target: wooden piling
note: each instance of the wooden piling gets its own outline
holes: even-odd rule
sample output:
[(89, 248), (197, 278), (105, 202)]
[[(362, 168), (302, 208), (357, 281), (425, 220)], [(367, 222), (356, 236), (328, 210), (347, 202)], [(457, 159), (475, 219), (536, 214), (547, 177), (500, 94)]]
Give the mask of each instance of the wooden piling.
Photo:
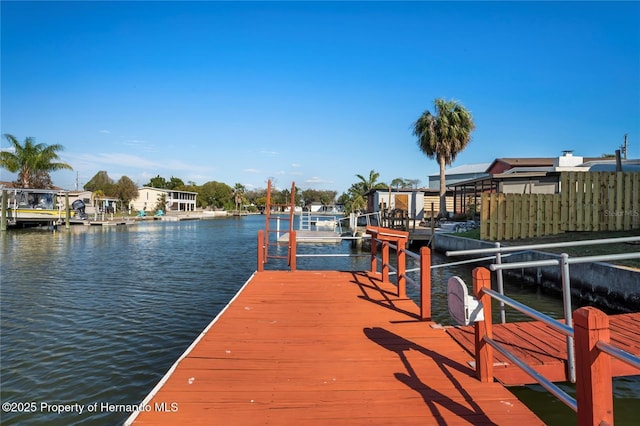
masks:
[(609, 317), (601, 311), (593, 307), (584, 307), (575, 311), (573, 315), (574, 325), (574, 333), (576, 348), (576, 365), (577, 369), (576, 396), (578, 411), (578, 425), (613, 425), (613, 402), (612, 383), (611, 360), (609, 355), (599, 350), (596, 346), (598, 340), (608, 344), (610, 340)]
[(475, 323), (475, 346), (476, 376), (482, 382), (493, 382), (493, 347), (483, 340), (485, 336), (492, 338), (492, 325), (491, 296), (483, 292), (483, 288), (491, 288), (490, 274), (489, 270), (483, 267), (478, 267), (473, 269), (472, 273), (473, 281), (473, 289), (475, 297), (478, 298), (483, 308), (484, 316), (484, 320)]

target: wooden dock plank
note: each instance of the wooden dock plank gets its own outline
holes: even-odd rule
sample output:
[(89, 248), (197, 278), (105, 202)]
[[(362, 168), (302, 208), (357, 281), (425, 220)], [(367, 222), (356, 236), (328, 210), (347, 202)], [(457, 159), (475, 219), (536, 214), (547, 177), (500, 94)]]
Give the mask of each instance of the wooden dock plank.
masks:
[(300, 271), (296, 272), (267, 271), (256, 274), (198, 342), (176, 365), (175, 369), (149, 401), (153, 409), (157, 403), (177, 403), (178, 410), (170, 412), (152, 409), (137, 416), (135, 424), (218, 424), (222, 425), (289, 424), (434, 424), (504, 424), (515, 419), (531, 424), (543, 423), (499, 383), (479, 383), (468, 364), (469, 354), (442, 329), (417, 320), (418, 309), (413, 302), (393, 297), (394, 288), (365, 273)]
[[(559, 382), (567, 381), (566, 368), (567, 351), (565, 337), (548, 326), (538, 321), (500, 324), (493, 324), (494, 340), (506, 346), (523, 361), (552, 381)], [(610, 315), (610, 323), (611, 343), (637, 356), (640, 355), (640, 313)], [(497, 364), (494, 368), (494, 376), (500, 382), (506, 385), (518, 385), (535, 383), (531, 377), (496, 351), (494, 354)], [(474, 351), (474, 333), (473, 326), (447, 328), (448, 333), (466, 349), (472, 357)], [(612, 363), (612, 371), (614, 376), (638, 375), (639, 371), (633, 367), (613, 358)]]

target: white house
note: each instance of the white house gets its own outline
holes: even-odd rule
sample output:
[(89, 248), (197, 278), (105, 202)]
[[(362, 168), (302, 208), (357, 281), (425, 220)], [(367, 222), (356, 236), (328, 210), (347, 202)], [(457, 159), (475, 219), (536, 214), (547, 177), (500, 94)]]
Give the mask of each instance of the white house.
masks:
[(171, 190), (148, 187), (143, 187), (138, 189), (138, 197), (130, 202), (129, 206), (131, 210), (140, 211), (150, 211), (155, 210), (162, 196), (165, 195), (165, 207), (167, 212), (195, 211), (196, 207), (196, 201), (197, 193), (188, 191)]
[[(425, 188), (423, 189), (392, 189), (386, 189), (372, 190), (366, 193), (367, 201), (367, 212), (370, 213), (382, 211), (397, 210), (404, 210), (407, 214), (409, 218), (414, 219), (422, 220), (431, 216), (431, 205), (433, 202), (435, 215), (439, 213), (440, 204), (439, 191)], [(451, 192), (447, 191), (445, 198), (447, 206), (447, 211), (452, 211), (453, 207), (453, 198)]]
[[(117, 211), (118, 199), (113, 197), (102, 196), (98, 198), (95, 197), (93, 192), (84, 190), (85, 191), (68, 191), (70, 205), (77, 200), (81, 200), (85, 205), (85, 212), (90, 215), (97, 213), (116, 213)], [(62, 201), (65, 198), (61, 197)]]

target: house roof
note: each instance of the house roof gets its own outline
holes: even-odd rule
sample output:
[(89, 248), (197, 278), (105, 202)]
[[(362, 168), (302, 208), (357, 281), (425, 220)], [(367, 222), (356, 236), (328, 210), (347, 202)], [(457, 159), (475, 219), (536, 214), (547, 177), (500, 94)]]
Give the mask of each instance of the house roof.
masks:
[(467, 186), (471, 187), (475, 184), (484, 182), (485, 184), (489, 184), (501, 181), (514, 179), (515, 180), (525, 178), (537, 178), (549, 176), (555, 176), (559, 174), (559, 172), (547, 171), (527, 171), (529, 172), (515, 173), (505, 173), (490, 175), (484, 177), (480, 177), (457, 182), (447, 186), (451, 188), (467, 187)]
[[(472, 174), (478, 174), (485, 173), (489, 167), (491, 163), (481, 163), (467, 164), (454, 167), (445, 170), (445, 175), (449, 176), (453, 175)], [(439, 177), (439, 173), (435, 174), (429, 176), (431, 177)]]
[(374, 189), (376, 188), (368, 190), (364, 195), (372, 194), (377, 192), (384, 193), (390, 193), (388, 192), (397, 193), (404, 193), (423, 192), (424, 190), (425, 189), (417, 188), (382, 188)]
[[(0, 181), (0, 188), (13, 189), (22, 189), (41, 190), (45, 190), (45, 188), (24, 188), (14, 182), (4, 181)], [(63, 191), (65, 190), (61, 187), (53, 186), (50, 188), (46, 188), (46, 190)]]
[[(505, 157), (501, 158), (497, 158), (488, 166), (486, 170), (490, 170), (492, 168), (498, 163), (503, 163), (515, 168), (516, 167), (553, 167), (558, 159), (558, 157), (542, 157), (520, 158), (514, 158)], [(598, 160), (598, 158), (588, 157), (583, 157), (583, 162)]]
[(558, 158), (554, 157), (547, 158), (547, 157), (537, 157), (532, 158), (497, 158), (484, 170), (488, 170), (492, 168), (498, 163), (504, 163), (513, 167), (518, 167), (526, 166), (524, 167), (537, 166), (548, 166), (550, 167), (554, 165), (554, 161)]
[(141, 190), (151, 190), (168, 193), (171, 192), (175, 192), (191, 194), (197, 194), (197, 192), (181, 190), (169, 189), (158, 188), (145, 186), (141, 188), (138, 189)]

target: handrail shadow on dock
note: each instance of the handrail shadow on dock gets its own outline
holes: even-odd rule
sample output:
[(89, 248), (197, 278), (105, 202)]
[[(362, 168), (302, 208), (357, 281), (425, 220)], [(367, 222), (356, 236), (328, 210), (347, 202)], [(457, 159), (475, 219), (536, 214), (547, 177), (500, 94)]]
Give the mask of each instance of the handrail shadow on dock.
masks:
[[(474, 419), (482, 424), (495, 425), (487, 416), (451, 372), (451, 368), (471, 377), (475, 374), (474, 370), (439, 353), (433, 351), (383, 328), (382, 327), (364, 328), (364, 333), (371, 341), (388, 350), (397, 354), (407, 373), (401, 372), (393, 373), (397, 380), (418, 393), (432, 412), (439, 425), (447, 425), (439, 413), (438, 405), (462, 417), (471, 416), (482, 416)], [(405, 353), (414, 350), (432, 359), (458, 392), (462, 395), (471, 408), (462, 405), (422, 381)]]
[[(420, 316), (417, 311), (418, 308), (412, 300), (407, 298), (398, 298), (390, 283), (383, 287), (384, 282), (368, 273), (364, 272), (352, 272), (353, 279), (352, 282), (357, 285), (362, 293), (359, 298), (369, 301), (378, 305), (404, 314), (417, 320), (420, 320)], [(411, 311), (403, 308), (401, 305), (415, 307), (415, 311)]]

